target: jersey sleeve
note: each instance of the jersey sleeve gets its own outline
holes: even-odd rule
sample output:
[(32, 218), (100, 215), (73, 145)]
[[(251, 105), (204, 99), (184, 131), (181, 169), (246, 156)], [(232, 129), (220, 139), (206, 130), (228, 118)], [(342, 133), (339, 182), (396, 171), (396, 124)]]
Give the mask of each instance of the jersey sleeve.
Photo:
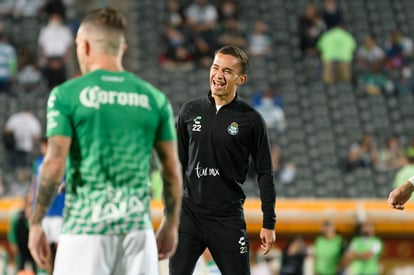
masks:
[(177, 137), (176, 136), (176, 132), (174, 124), (174, 117), (172, 109), (170, 102), (166, 99), (165, 100), (160, 109), (160, 121), (158, 129), (156, 135), (156, 141), (176, 141)]
[(63, 100), (61, 92), (58, 86), (52, 90), (47, 103), (47, 116), (46, 135), (47, 137), (60, 135), (65, 136), (72, 137), (73, 130), (72, 129), (70, 117), (69, 112), (68, 100)]

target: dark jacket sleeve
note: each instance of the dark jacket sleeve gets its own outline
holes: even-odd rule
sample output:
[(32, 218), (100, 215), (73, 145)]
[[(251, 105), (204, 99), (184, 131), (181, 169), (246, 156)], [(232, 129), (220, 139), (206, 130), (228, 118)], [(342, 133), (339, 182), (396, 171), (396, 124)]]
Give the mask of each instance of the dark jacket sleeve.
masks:
[(270, 229), (274, 229), (276, 221), (275, 206), (276, 194), (274, 178), (274, 173), (272, 163), (270, 145), (265, 124), (265, 123), (261, 117), (258, 118), (252, 126), (252, 136), (253, 142), (250, 143), (252, 147), (251, 152), (255, 165), (255, 169), (257, 174), (257, 178), (260, 194), (261, 206), (263, 214), (263, 228)]
[(180, 112), (178, 116), (177, 125), (178, 150), (179, 157), (182, 167), (182, 173), (184, 177), (184, 175), (187, 168), (188, 163), (189, 141), (189, 137), (185, 121), (185, 107), (183, 107)]

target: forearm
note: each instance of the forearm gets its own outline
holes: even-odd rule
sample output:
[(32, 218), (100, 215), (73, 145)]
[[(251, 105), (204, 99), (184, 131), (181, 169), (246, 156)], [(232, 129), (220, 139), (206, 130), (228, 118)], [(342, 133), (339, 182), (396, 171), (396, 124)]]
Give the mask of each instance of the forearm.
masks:
[(30, 224), (39, 224), (45, 215), (57, 193), (57, 190), (61, 182), (62, 176), (63, 178), (64, 169), (62, 168), (62, 164), (45, 161), (43, 165), (39, 180), (39, 185), (37, 191), (36, 201), (30, 221)]
[(179, 223), (179, 215), (181, 206), (182, 192), (182, 185), (181, 166), (178, 157), (177, 151), (176, 144), (172, 142), (162, 142), (157, 144), (157, 150), (162, 166), (163, 190), (163, 196), (165, 207), (165, 211), (166, 221), (178, 225)]
[(410, 194), (411, 195), (414, 191), (414, 186), (413, 181), (414, 183), (414, 177), (409, 178), (404, 184), (402, 184), (399, 188), (401, 191), (402, 192), (406, 194)]
[(359, 259), (360, 260), (367, 260), (371, 258), (374, 254), (372, 252), (368, 251), (369, 252), (365, 252), (355, 253), (355, 258)]
[[(176, 175), (169, 175), (169, 173), (163, 173), (163, 195), (165, 207), (165, 214), (168, 222), (179, 225), (179, 215), (181, 206), (182, 192), (182, 183), (180, 174), (176, 172)], [(176, 171), (180, 171), (178, 167)]]

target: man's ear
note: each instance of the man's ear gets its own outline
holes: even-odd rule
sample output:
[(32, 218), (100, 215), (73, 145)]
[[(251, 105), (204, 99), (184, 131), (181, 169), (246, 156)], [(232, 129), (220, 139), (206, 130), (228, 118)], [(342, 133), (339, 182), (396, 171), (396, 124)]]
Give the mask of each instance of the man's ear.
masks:
[(246, 74), (242, 74), (242, 76), (241, 74), (237, 83), (239, 85), (240, 85), (244, 84), (247, 80), (247, 76)]
[(128, 47), (128, 46), (125, 42), (122, 46), (122, 53), (125, 53)]
[(89, 56), (90, 54), (91, 49), (91, 45), (89, 41), (85, 39), (82, 43), (83, 43), (83, 47), (85, 56)]

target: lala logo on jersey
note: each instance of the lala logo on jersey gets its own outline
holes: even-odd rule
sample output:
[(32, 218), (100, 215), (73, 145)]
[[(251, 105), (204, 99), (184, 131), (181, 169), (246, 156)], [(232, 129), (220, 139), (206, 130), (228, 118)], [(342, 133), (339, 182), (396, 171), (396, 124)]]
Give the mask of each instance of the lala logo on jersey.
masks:
[(96, 223), (100, 222), (109, 221), (115, 221), (124, 218), (126, 218), (135, 213), (140, 213), (146, 210), (145, 204), (141, 201), (138, 195), (129, 194), (127, 197), (121, 190), (117, 190), (110, 186), (108, 186), (106, 190), (106, 196), (101, 202), (95, 203), (92, 209), (91, 221)]
[(200, 116), (198, 116), (193, 119), (194, 124), (192, 126), (192, 131), (195, 132), (201, 132), (201, 121), (199, 121), (203, 118)]
[(233, 136), (238, 134), (239, 130), (239, 124), (237, 122), (233, 122), (228, 126), (227, 131), (230, 135), (234, 135)]

